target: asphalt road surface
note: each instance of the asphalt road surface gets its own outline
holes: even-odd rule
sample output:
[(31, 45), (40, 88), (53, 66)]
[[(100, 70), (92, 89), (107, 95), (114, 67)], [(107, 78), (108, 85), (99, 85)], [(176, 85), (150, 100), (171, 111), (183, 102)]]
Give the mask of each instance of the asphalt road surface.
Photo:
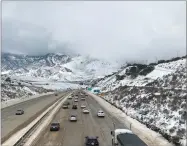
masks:
[[(59, 131), (53, 132), (50, 131), (50, 124), (48, 127), (41, 136), (35, 145), (36, 146), (83, 146), (85, 141), (85, 137), (88, 136), (98, 136), (99, 138), (100, 146), (112, 146), (111, 141), (112, 143), (111, 130), (115, 130), (114, 129), (113, 123), (115, 123), (116, 128), (125, 128), (123, 124), (121, 124), (118, 120), (111, 116), (103, 110), (105, 113), (105, 118), (99, 118), (97, 117), (97, 113), (99, 109), (102, 109), (100, 105), (92, 98), (91, 97), (87, 97), (86, 101), (81, 101), (79, 98), (78, 106), (78, 110), (72, 109), (72, 101), (74, 100), (70, 100), (71, 102), (69, 109), (63, 109), (61, 108), (59, 112), (58, 112), (53, 120), (53, 122), (60, 122), (61, 129)], [(84, 114), (82, 113), (82, 109), (80, 107), (83, 103), (87, 105), (87, 107), (90, 111), (90, 113), (88, 114)], [(70, 122), (68, 117), (72, 114), (76, 114), (79, 121), (75, 122)]]
[[(1, 109), (1, 138), (5, 137), (6, 136), (12, 132), (17, 127), (20, 125), (21, 125), (26, 121), (33, 116), (39, 111), (43, 109), (44, 109), (44, 107), (53, 102), (57, 99), (65, 95), (65, 92), (58, 94), (58, 96), (55, 96), (54, 94), (42, 96), (42, 97), (37, 98), (30, 100), (14, 105)], [(15, 112), (19, 109), (23, 109), (25, 113), (22, 115), (15, 115)]]

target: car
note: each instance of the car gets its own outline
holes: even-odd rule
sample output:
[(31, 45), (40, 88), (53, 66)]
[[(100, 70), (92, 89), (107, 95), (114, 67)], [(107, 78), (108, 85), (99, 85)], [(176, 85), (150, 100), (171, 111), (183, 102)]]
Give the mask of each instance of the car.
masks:
[(60, 129), (60, 123), (51, 123), (50, 130), (51, 131), (59, 131)]
[(67, 109), (68, 108), (68, 104), (66, 103), (65, 102), (62, 106), (63, 109)]
[(77, 109), (77, 105), (73, 105), (72, 108), (73, 109)]
[(86, 100), (83, 96), (81, 99), (82, 100), (84, 100), (82, 101)]
[(76, 100), (75, 98), (74, 102), (78, 102), (77, 98)]
[(86, 138), (85, 136), (85, 146), (99, 146), (98, 136), (94, 137), (87, 136)]
[(24, 114), (24, 111), (21, 109), (20, 109), (16, 111), (16, 115), (20, 115)]
[(78, 96), (75, 96), (77, 97), (73, 97), (76, 99), (78, 99)]
[(82, 104), (81, 107), (82, 108), (86, 108), (86, 105)]
[(98, 117), (105, 117), (105, 113), (101, 110), (99, 110), (97, 114)]
[(89, 110), (88, 109), (84, 109), (81, 111), (85, 114), (89, 114)]
[(72, 96), (69, 96), (68, 99), (72, 99)]
[(57, 92), (55, 95), (56, 96), (58, 96)]
[(70, 102), (66, 101), (65, 104), (70, 105)]
[(75, 121), (76, 123), (77, 119), (77, 116), (75, 115), (71, 115), (69, 119), (71, 121)]

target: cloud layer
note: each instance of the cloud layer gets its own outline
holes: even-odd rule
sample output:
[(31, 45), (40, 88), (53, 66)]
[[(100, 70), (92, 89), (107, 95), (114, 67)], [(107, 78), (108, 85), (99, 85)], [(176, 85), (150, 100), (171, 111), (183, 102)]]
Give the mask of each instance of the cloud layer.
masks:
[[(48, 52), (63, 52), (64, 49), (69, 49), (82, 54), (89, 54), (94, 57), (102, 58), (110, 60), (120, 59), (122, 58), (126, 60), (152, 60), (172, 57), (177, 55), (185, 55), (186, 45), (186, 7), (185, 2), (179, 1), (165, 2), (153, 1), (149, 2), (125, 1), (104, 1), (106, 2), (92, 1), (88, 2), (84, 1), (70, 1), (72, 2), (64, 1), (27, 1), (25, 2), (3, 1), (2, 6), (3, 24), (6, 23), (3, 27), (3, 51), (28, 53), (29, 54), (40, 54)], [(58, 46), (56, 44), (58, 40)]]

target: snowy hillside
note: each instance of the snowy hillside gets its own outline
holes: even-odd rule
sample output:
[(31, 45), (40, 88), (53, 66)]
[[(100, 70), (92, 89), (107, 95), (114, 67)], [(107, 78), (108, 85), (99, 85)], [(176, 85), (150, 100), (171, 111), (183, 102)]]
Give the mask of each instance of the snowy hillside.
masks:
[[(172, 61), (167, 63), (162, 63), (155, 65), (150, 66), (146, 66), (138, 72), (136, 71), (137, 66), (130, 66), (126, 67), (120, 71), (111, 75), (106, 76), (102, 79), (99, 81), (97, 85), (102, 87), (103, 91), (108, 91), (113, 90), (121, 86), (126, 86), (124, 85), (131, 86), (150, 86), (154, 84), (154, 85), (158, 87), (159, 85), (164, 87), (167, 88), (171, 88), (176, 87), (183, 90), (187, 87), (185, 83), (187, 82), (186, 77), (186, 60), (187, 59), (183, 58), (181, 59), (176, 61)], [(174, 83), (170, 81), (174, 81), (175, 79), (175, 83)], [(160, 81), (163, 80), (165, 81)]]
[(124, 111), (128, 115), (133, 118), (144, 124), (151, 129), (160, 133), (168, 140), (173, 142), (177, 146), (182, 145), (180, 146), (185, 146), (186, 123), (185, 121), (187, 117), (186, 108), (187, 107), (186, 100), (187, 95), (185, 91), (172, 90), (163, 89), (163, 90), (151, 87), (147, 88), (143, 87), (125, 87), (125, 86), (114, 90), (114, 91), (106, 93), (103, 98), (112, 104)]
[(99, 77), (100, 76), (104, 76), (110, 73), (115, 70), (117, 70), (117, 64), (113, 65), (101, 60), (94, 59), (88, 56), (76, 56), (74, 57), (66, 55), (60, 54), (48, 54), (41, 56), (34, 56), (18, 55), (6, 53), (2, 53), (2, 74), (7, 74), (12, 76), (16, 76), (26, 78), (32, 79), (33, 78), (42, 78), (52, 80), (68, 81), (72, 81), (85, 80)]
[(28, 82), (24, 82), (19, 80), (13, 79), (12, 78), (7, 76), (8, 75), (1, 75), (1, 101), (4, 101), (17, 98), (26, 97), (43, 93), (51, 92), (54, 90), (45, 89), (41, 87), (38, 87), (31, 84), (33, 83)]
[(186, 72), (186, 58), (181, 58), (181, 59), (173, 61), (167, 61), (167, 63), (162, 63), (151, 65), (153, 67), (147, 66), (136, 65), (130, 66), (130, 65), (124, 68), (120, 71), (107, 76), (99, 81), (96, 85), (101, 86), (102, 92), (106, 93), (102, 97), (109, 102), (125, 112), (126, 114), (144, 124), (151, 129), (156, 131), (160, 133), (168, 140), (172, 142), (177, 146), (186, 146), (186, 132), (187, 106), (186, 99), (187, 95), (186, 90), (187, 79)]

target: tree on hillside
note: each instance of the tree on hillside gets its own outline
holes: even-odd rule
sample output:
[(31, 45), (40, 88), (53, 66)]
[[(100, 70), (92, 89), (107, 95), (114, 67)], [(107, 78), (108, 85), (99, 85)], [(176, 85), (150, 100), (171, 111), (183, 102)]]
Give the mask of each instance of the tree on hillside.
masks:
[(11, 81), (10, 77), (7, 77), (5, 81), (7, 82), (11, 82)]

